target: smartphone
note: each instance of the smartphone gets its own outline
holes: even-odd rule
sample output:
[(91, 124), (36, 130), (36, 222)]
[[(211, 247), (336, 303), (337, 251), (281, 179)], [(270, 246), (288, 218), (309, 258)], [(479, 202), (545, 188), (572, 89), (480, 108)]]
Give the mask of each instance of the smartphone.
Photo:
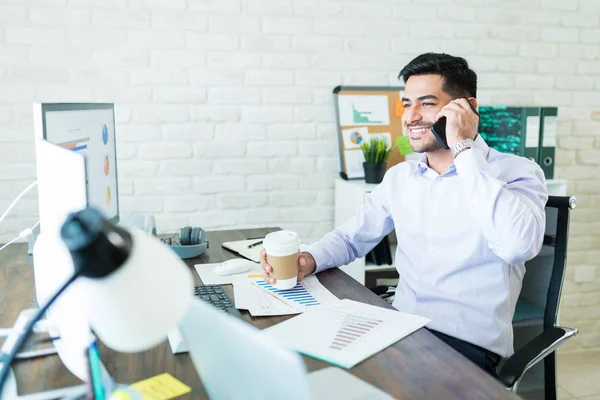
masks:
[[(444, 149), (449, 150), (449, 148), (446, 137), (446, 127), (447, 117), (442, 117), (434, 123), (430, 128), (431, 131), (436, 138), (441, 144)], [(473, 105), (469, 101), (468, 103), (474, 113), (479, 117), (479, 114)]]

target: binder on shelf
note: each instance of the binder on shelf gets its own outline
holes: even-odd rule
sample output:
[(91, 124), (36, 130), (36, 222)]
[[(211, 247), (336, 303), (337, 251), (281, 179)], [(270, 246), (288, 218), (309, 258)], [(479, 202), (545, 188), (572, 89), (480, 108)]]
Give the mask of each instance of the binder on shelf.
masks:
[(538, 163), (541, 167), (545, 175), (546, 179), (554, 179), (555, 150), (557, 137), (557, 123), (558, 107), (541, 107), (541, 115), (542, 121), (539, 140), (539, 150)]
[(526, 157), (538, 163), (539, 155), (541, 116), (541, 112), (540, 107), (496, 106), (483, 106), (479, 108), (480, 118), (478, 131), (489, 146), (501, 152), (509, 153)]

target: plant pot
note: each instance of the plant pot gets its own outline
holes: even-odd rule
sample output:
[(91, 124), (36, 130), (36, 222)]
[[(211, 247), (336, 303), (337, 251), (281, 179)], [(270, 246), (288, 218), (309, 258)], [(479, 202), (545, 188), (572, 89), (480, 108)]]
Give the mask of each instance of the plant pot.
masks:
[(363, 162), (363, 166), (365, 174), (365, 183), (373, 183), (377, 184), (382, 182), (384, 175), (386, 171), (387, 163), (375, 164)]

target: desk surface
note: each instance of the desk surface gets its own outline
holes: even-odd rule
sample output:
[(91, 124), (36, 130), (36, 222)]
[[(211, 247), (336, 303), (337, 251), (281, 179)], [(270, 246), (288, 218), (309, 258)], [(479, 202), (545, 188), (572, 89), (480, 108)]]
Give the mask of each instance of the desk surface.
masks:
[[(349, 370), (353, 374), (391, 394), (397, 399), (513, 399), (517, 397), (506, 391), (500, 384), (423, 328), (416, 332)], [(147, 351), (131, 354), (120, 354), (101, 346), (101, 356), (109, 372), (122, 383), (132, 383), (164, 372), (168, 372), (193, 388), (192, 394), (179, 398), (196, 399), (208, 398), (188, 354), (173, 355), (167, 341)], [(22, 309), (36, 306), (33, 270), (26, 252), (26, 244), (15, 244), (0, 252), (0, 327), (11, 327)], [(63, 365), (58, 357), (52, 356), (35, 360), (17, 362), (14, 366), (20, 394), (27, 394), (81, 383)], [(388, 308), (392, 307), (340, 270), (334, 269), (319, 274), (318, 279), (337, 297), (351, 299)], [(223, 242), (261, 236), (275, 229), (249, 229), (241, 230), (207, 232), (211, 247), (203, 256), (187, 262), (189, 266), (200, 263), (218, 262), (237, 256), (219, 245)], [(252, 317), (242, 310), (245, 319), (261, 329), (291, 317)], [(312, 358), (304, 357), (308, 369), (312, 371), (327, 367), (326, 363)], [(202, 283), (194, 270), (197, 285)]]

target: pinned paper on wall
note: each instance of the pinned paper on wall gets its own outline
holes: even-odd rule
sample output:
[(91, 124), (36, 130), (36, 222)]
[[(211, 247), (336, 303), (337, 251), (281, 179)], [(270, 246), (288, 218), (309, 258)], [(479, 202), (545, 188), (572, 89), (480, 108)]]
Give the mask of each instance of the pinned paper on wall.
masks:
[(390, 125), (390, 113), (388, 101), (388, 97), (383, 95), (338, 95), (338, 102), (340, 121), (340, 126), (352, 126), (361, 125), (365, 126)]
[[(401, 97), (400, 99), (396, 99), (395, 110), (395, 116), (396, 118), (400, 118), (403, 116), (404, 110), (404, 106), (402, 102)], [(402, 94), (401, 92), (401, 96), (402, 98)]]
[(391, 151), (387, 160), (386, 170), (406, 159), (396, 148), (396, 138), (403, 135), (402, 118), (405, 109), (401, 100), (403, 95), (404, 87), (382, 86), (338, 86), (333, 89), (333, 98), (337, 131), (338, 159), (340, 175), (342, 179), (364, 179), (365, 175), (363, 165), (364, 161), (361, 146), (375, 136), (385, 137)]
[(396, 144), (399, 150), (400, 154), (405, 155), (413, 153), (413, 151), (410, 145), (409, 137), (405, 136), (401, 136), (401, 137), (396, 138)]
[(370, 140), (369, 139), (369, 133), (368, 128), (364, 127), (360, 127), (362, 128), (357, 128), (342, 130), (344, 141), (344, 147), (347, 149), (360, 149), (363, 142)]
[(362, 150), (345, 150), (344, 153), (347, 177), (350, 179), (355, 178), (364, 178), (364, 171), (363, 164), (365, 160)]

